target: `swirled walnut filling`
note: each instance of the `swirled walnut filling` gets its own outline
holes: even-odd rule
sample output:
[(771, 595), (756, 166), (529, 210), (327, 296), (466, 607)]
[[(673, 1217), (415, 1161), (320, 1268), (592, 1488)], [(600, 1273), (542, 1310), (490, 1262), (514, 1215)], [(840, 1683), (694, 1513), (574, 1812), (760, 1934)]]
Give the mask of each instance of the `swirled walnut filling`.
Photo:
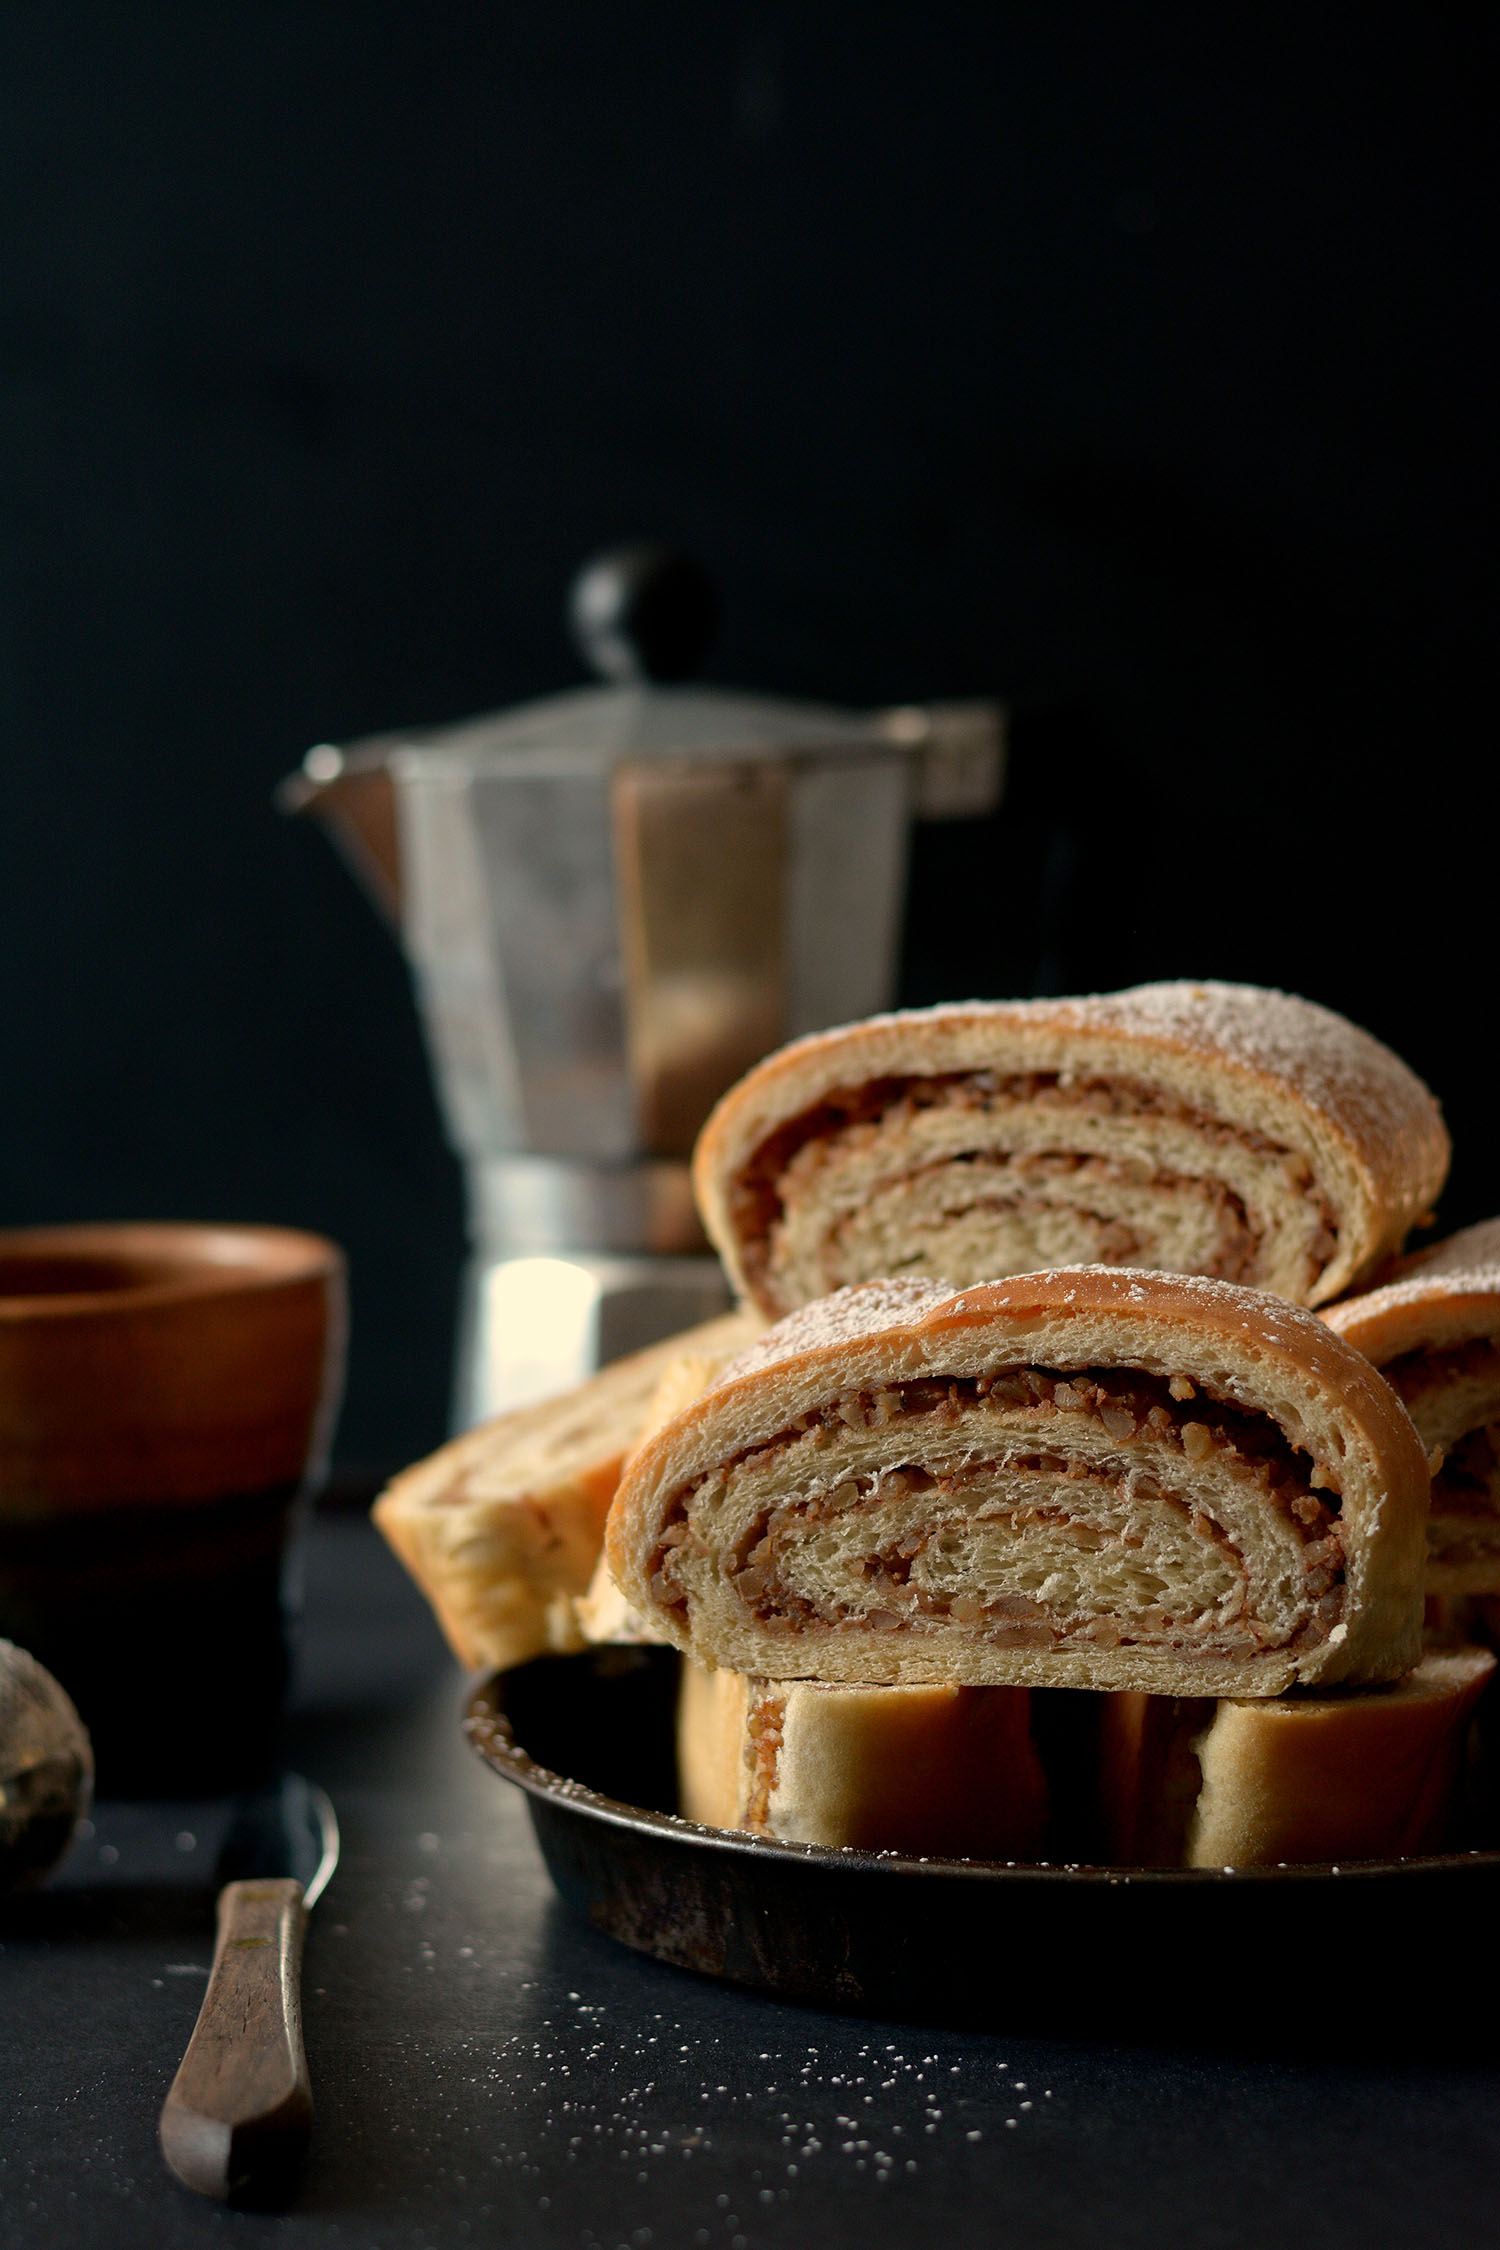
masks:
[(1490, 1336), (1477, 1336), (1446, 1347), (1414, 1350), (1382, 1363), (1381, 1372), (1409, 1410), (1420, 1434), (1430, 1443), (1451, 1443), (1460, 1423), (1472, 1427), (1500, 1404), (1500, 1345)]
[(1500, 1427), (1490, 1423), (1466, 1432), (1449, 1450), (1439, 1474), (1433, 1479), (1432, 1500), (1434, 1512), (1469, 1518), (1492, 1518), (1494, 1533), (1500, 1537), (1500, 1518), (1496, 1517), (1497, 1485), (1500, 1481)]
[(751, 1691), (747, 1710), (745, 1755), (749, 1772), (748, 1800), (745, 1809), (745, 1825), (753, 1831), (766, 1832), (769, 1827), (771, 1797), (775, 1789), (785, 1721), (785, 1690), (760, 1686)]
[(1428, 1536), (1429, 1558), (1440, 1574), (1438, 1583), (1448, 1583), (1451, 1573), (1459, 1573), (1470, 1591), (1500, 1591), (1500, 1424), (1492, 1423), (1467, 1431), (1448, 1450), (1432, 1483)]
[(1446, 1347), (1412, 1351), (1388, 1362), (1381, 1370), (1407, 1408), (1433, 1462), (1428, 1538), (1429, 1555), (1441, 1585), (1449, 1590), (1490, 1591), (1500, 1587), (1500, 1345), (1486, 1335)]
[(686, 1619), (693, 1599), (725, 1581), (756, 1626), (777, 1636), (826, 1629), (913, 1635), (956, 1625), (1003, 1648), (1156, 1646), (1224, 1656), (1309, 1647), (1326, 1638), (1344, 1613), (1344, 1563), (1337, 1475), (1295, 1449), (1271, 1418), (1198, 1394), (1190, 1380), (1112, 1369), (1065, 1374), (1026, 1367), (977, 1378), (930, 1378), (844, 1396), (692, 1482), (673, 1500), (653, 1562), (654, 1599)]
[[(1310, 1296), (1337, 1247), (1336, 1219), (1303, 1156), (1256, 1131), (1193, 1108), (1158, 1088), (1122, 1079), (1063, 1080), (1058, 1072), (974, 1072), (880, 1079), (834, 1091), (763, 1141), (732, 1186), (729, 1205), (752, 1289), (781, 1310), (847, 1283), (899, 1271), (927, 1273), (962, 1285), (998, 1274), (1080, 1262), (1157, 1266), (1244, 1282), (1275, 1282), (1287, 1295)], [(1152, 1150), (1123, 1145), (1121, 1120), (1152, 1123)], [(1278, 1236), (1269, 1272), (1266, 1245), (1268, 1228)]]

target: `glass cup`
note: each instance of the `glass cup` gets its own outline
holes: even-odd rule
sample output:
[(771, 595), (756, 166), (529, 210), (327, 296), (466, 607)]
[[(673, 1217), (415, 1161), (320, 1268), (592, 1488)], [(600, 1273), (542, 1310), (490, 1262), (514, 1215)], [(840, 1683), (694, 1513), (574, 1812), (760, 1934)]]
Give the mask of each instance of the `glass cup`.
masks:
[(100, 1795), (187, 1796), (247, 1785), (272, 1767), (288, 1676), (295, 1528), (324, 1471), (342, 1384), (346, 1331), (344, 1257), (333, 1243), (311, 1234), (265, 1226), (120, 1223), (0, 1231), (0, 1635), (29, 1649), (68, 1689), (93, 1737)]

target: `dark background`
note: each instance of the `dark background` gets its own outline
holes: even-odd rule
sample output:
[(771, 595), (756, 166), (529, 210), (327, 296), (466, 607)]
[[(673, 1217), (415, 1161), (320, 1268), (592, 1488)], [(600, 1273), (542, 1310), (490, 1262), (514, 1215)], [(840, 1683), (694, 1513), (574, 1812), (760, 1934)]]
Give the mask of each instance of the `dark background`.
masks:
[(1406, 1053), (1443, 1096), (1459, 1151), (1443, 1217), (1458, 1225), (1500, 1207), (1494, 1140), (1494, 773), (1490, 674), (1495, 368), (1482, 311), (1493, 277), (1494, 11), (1462, 8), (764, 5), (697, 0), (95, 6), (0, 4), (4, 438), (0, 518), (0, 1222), (131, 1215), (273, 1218), (329, 1230), (352, 1252), (356, 1331), (342, 1454), (355, 1470), (398, 1465), (442, 1436), (462, 1221), (399, 954), (319, 832), (274, 814), (270, 791), (313, 740), (467, 715), (577, 678), (561, 619), (567, 578), (593, 548), (646, 534), (686, 543), (716, 570), (727, 607), (713, 678), (855, 703), (999, 692), (1015, 709), (1013, 787), (994, 823), (923, 831), (917, 846), (904, 998), (1086, 989), (1162, 974), (1220, 974), (1288, 985), (1350, 1012)]

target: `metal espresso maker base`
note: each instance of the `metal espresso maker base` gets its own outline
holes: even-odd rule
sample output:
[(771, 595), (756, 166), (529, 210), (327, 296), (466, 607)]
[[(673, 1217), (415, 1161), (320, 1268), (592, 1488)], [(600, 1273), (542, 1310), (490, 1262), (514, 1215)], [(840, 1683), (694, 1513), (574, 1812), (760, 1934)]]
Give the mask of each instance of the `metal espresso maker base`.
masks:
[[(661, 1162), (611, 1168), (522, 1156), (475, 1165), (470, 1174), (473, 1250), (465, 1272), (454, 1396), (454, 1428), (463, 1429), (486, 1417), (567, 1390), (604, 1365), (727, 1311), (731, 1298), (720, 1264), (705, 1246), (694, 1212), (686, 1164)], [(643, 1251), (642, 1241), (663, 1246)]]
[(608, 683), (438, 729), (316, 746), (281, 791), (281, 805), (322, 819), (403, 939), (448, 1133), (468, 1175), (471, 1247), (455, 1400), (458, 1426), (565, 1389), (608, 1361), (724, 1310), (727, 1293), (693, 1210), (686, 1159), (713, 1103), (750, 1066), (786, 1040), (887, 1008), (895, 995), (911, 821), (984, 815), (998, 802), (1003, 764), (1003, 714), (988, 702), (862, 712), (681, 684), (712, 638), (717, 600), (702, 571), (687, 558), (644, 547), (599, 558), (574, 583), (571, 610), (579, 645)]

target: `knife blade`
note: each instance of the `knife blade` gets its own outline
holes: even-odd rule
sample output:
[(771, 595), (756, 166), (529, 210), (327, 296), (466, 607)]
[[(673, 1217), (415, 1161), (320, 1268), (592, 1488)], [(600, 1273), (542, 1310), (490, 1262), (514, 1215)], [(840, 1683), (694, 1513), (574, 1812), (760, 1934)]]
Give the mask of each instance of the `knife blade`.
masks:
[(301, 2031), (300, 1970), (306, 1919), (336, 1867), (340, 1842), (334, 1808), (325, 1793), (294, 1773), (284, 1773), (272, 1787), (240, 1799), (218, 1859), (217, 1940), (202, 2008), (161, 2113), (159, 2135), (163, 2156), (178, 2180), (195, 2192), (223, 2201), (274, 2203), (287, 2194), (311, 2130), (312, 2104)]

